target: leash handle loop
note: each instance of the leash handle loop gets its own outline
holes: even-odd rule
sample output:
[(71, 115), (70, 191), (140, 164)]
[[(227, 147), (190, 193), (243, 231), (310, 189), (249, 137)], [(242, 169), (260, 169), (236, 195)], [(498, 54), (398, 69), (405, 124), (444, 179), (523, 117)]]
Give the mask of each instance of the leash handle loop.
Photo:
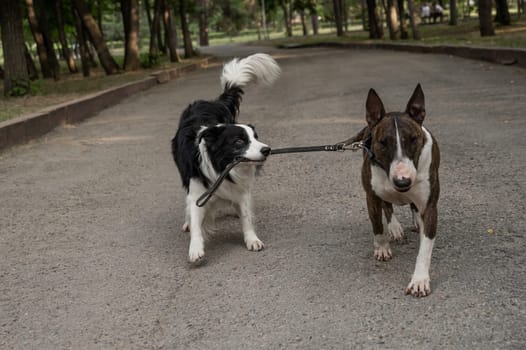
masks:
[(241, 162), (246, 161), (244, 158), (236, 158), (232, 163), (228, 164), (224, 171), (220, 175), (210, 188), (207, 189), (196, 201), (196, 205), (199, 207), (203, 207), (210, 199), (213, 194), (218, 188), (223, 181), (228, 175), (231, 169), (235, 166)]

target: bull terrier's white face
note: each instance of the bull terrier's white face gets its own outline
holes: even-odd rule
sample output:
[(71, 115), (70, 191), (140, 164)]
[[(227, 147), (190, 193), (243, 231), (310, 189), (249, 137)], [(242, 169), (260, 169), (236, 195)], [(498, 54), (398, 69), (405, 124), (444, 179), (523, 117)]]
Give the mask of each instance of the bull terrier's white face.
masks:
[(422, 89), (418, 86), (409, 102), (405, 113), (394, 112), (386, 113), (380, 99), (374, 90), (370, 91), (367, 102), (367, 119), (372, 136), (371, 149), (375, 156), (378, 165), (385, 170), (394, 189), (400, 192), (407, 192), (415, 182), (417, 174), (418, 162), (425, 140), (425, 136), (421, 126), (425, 113)]

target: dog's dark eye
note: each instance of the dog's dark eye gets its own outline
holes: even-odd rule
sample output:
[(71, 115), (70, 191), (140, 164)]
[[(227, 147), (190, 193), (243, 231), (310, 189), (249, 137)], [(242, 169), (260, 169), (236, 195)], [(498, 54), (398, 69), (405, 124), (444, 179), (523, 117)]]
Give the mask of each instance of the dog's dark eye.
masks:
[(378, 140), (378, 145), (382, 147), (386, 147), (387, 145), (387, 140), (385, 139), (382, 139)]
[(238, 138), (233, 142), (237, 145), (244, 145), (245, 143), (245, 141), (243, 139), (239, 138)]

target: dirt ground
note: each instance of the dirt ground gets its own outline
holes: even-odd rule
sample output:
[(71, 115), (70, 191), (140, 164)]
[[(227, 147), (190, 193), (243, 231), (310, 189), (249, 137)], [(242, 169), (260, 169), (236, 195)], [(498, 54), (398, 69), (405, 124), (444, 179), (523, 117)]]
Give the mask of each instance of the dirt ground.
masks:
[(255, 125), (261, 140), (275, 147), (325, 144), (343, 140), (364, 126), (367, 89), (376, 88), (388, 110), (402, 110), (417, 83), (421, 82), (426, 96), (426, 125), (439, 141), (442, 157), (438, 232), (431, 266), (432, 294), (419, 300), (403, 293), (414, 267), (419, 237), (409, 231), (411, 219), (409, 207), (395, 209), (409, 237), (404, 243), (392, 245), (394, 257), (390, 262), (377, 262), (373, 257), (372, 234), (359, 177), (362, 155), (353, 152), (270, 156), (255, 189), (257, 231), (267, 248), (258, 254), (245, 250), (238, 221), (230, 217), (220, 221), (218, 232), (206, 246), (207, 265), (192, 269), (186, 261), (189, 237), (180, 231), (184, 214), (184, 193), (170, 153), (170, 143), (181, 111), (194, 99), (214, 99), (219, 93), (219, 65), (139, 94), (81, 124), (59, 129), (43, 138), (0, 154), (0, 349), (381, 349), (518, 349), (526, 347), (525, 195), (526, 127), (525, 111), (526, 70), (449, 57), (369, 50), (362, 51), (318, 49), (280, 51), (268, 48), (225, 46), (217, 54), (238, 55), (263, 50), (274, 52), (284, 72), (273, 88), (255, 87), (247, 88), (239, 121)]

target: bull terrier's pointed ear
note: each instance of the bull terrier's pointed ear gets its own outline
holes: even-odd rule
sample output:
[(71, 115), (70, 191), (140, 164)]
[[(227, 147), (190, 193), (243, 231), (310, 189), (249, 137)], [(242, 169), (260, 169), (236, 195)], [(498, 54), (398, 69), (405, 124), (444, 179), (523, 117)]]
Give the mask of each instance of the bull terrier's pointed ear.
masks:
[(409, 101), (406, 108), (406, 113), (420, 125), (423, 123), (425, 116), (426, 112), (425, 111), (425, 100), (423, 91), (420, 84), (418, 84)]
[(368, 95), (366, 103), (366, 120), (370, 128), (374, 127), (385, 115), (385, 110), (382, 102), (380, 98), (374, 89), (370, 89)]

